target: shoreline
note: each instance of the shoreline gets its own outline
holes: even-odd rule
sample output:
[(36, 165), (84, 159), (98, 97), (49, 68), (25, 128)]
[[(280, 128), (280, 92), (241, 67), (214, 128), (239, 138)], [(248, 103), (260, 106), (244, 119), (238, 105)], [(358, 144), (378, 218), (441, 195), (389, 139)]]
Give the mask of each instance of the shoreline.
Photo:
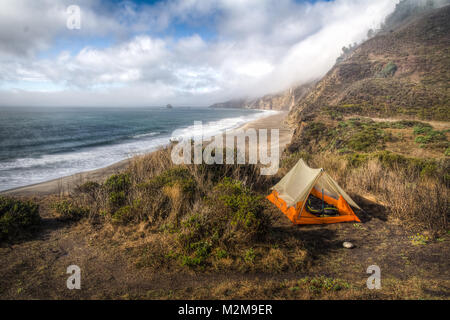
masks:
[[(126, 168), (131, 158), (128, 158), (115, 163), (109, 166), (93, 170), (78, 173), (38, 183), (1, 191), (0, 195), (29, 197), (34, 196), (44, 196), (66, 194), (70, 191), (77, 182), (88, 181), (94, 181), (101, 182), (111, 175), (120, 172)], [(232, 130), (242, 129), (246, 130), (250, 128), (257, 129), (279, 129), (280, 134), (279, 139), (280, 148), (283, 149), (291, 141), (293, 131), (289, 127), (286, 122), (288, 111), (282, 111), (274, 114), (259, 118), (246, 123)]]

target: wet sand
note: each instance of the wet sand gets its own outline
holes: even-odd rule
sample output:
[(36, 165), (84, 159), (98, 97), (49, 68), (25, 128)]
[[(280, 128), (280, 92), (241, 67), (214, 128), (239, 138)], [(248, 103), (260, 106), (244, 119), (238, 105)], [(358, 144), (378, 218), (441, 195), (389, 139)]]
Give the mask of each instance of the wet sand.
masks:
[[(35, 196), (45, 196), (55, 194), (64, 194), (70, 191), (75, 186), (80, 184), (85, 181), (94, 181), (101, 182), (111, 175), (125, 169), (131, 159), (126, 159), (104, 168), (80, 173), (40, 183), (12, 189), (0, 192), (1, 195), (22, 196), (28, 197)], [(285, 122), (288, 112), (280, 112), (280, 113), (252, 121), (239, 128), (246, 130), (250, 128), (259, 129), (279, 129), (279, 139), (280, 149), (284, 149), (285, 147), (290, 141), (292, 137), (292, 131)]]

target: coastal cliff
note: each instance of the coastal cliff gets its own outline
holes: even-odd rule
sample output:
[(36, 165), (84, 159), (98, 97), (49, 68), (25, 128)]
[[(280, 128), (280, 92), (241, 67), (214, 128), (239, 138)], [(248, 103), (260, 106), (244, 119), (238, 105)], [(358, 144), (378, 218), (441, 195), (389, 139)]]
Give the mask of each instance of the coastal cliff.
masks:
[(280, 93), (274, 94), (269, 94), (259, 98), (255, 98), (251, 99), (250, 98), (236, 99), (211, 105), (210, 108), (229, 108), (252, 109), (268, 110), (287, 111), (291, 110), (309, 91), (314, 84), (311, 83), (303, 85), (297, 86), (288, 89)]

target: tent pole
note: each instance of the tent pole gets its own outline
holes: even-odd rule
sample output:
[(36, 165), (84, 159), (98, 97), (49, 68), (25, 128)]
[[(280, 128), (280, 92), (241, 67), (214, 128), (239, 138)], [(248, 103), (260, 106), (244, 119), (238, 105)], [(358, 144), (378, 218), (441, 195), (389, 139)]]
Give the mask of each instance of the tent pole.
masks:
[(296, 217), (295, 220), (296, 220), (300, 217), (302, 212), (303, 212), (304, 208), (306, 205), (307, 200), (311, 192), (311, 191), (314, 187), (317, 182), (322, 175), (323, 173), (323, 168), (321, 172), (315, 179), (313, 183), (311, 188), (310, 188), (307, 196), (303, 202), (302, 207), (300, 211)]
[(324, 214), (324, 190), (322, 187), (322, 206), (321, 213)]

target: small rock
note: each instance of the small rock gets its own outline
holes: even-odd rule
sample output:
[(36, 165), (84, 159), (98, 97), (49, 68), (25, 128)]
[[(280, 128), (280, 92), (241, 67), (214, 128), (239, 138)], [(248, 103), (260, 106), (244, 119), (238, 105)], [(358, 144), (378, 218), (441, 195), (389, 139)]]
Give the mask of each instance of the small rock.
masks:
[(354, 245), (350, 242), (343, 242), (343, 247), (349, 249), (354, 248)]

